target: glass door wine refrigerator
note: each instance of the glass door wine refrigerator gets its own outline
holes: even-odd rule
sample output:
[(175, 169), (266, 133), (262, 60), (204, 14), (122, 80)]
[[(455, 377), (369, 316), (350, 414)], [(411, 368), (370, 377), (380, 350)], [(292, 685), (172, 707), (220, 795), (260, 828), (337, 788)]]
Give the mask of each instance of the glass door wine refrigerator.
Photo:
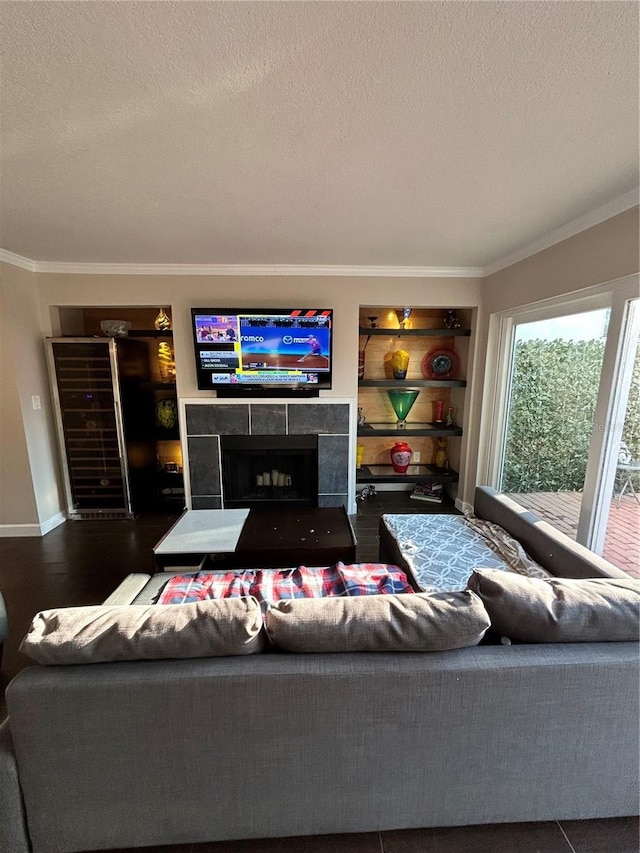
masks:
[(145, 345), (132, 340), (107, 338), (48, 338), (47, 354), (65, 490), (68, 517), (72, 519), (113, 518), (132, 518), (135, 510), (135, 493), (132, 501), (130, 456), (133, 448), (143, 467), (153, 464), (153, 456), (147, 460), (144, 446), (135, 448), (136, 437), (145, 426), (146, 410), (141, 384), (149, 381), (148, 351)]

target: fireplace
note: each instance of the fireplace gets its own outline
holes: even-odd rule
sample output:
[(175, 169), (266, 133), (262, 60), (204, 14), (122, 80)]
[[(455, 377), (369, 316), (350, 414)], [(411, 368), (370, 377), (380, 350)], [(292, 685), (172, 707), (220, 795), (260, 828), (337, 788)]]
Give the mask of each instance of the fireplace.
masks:
[(318, 506), (318, 443), (316, 435), (222, 435), (220, 439), (222, 478), (225, 507), (232, 508), (246, 507), (257, 508), (268, 506), (272, 508), (275, 503), (285, 506)]
[[(227, 480), (223, 486), (222, 446), (229, 439), (258, 439), (249, 449), (263, 453), (268, 450), (309, 450), (315, 453), (316, 463), (296, 483), (296, 489), (305, 485), (304, 495), (293, 494), (290, 499), (302, 506), (334, 507), (343, 506), (349, 512), (349, 464), (351, 443), (350, 426), (353, 419), (352, 402), (330, 400), (314, 402), (234, 402), (202, 399), (184, 401), (185, 436), (186, 442), (185, 464), (188, 504), (190, 509), (214, 509), (229, 508)], [(259, 487), (257, 477), (263, 474), (262, 489), (265, 490), (264, 473), (269, 470), (269, 493), (261, 492), (256, 496), (259, 501), (264, 494), (277, 500), (287, 499), (287, 475), (291, 477), (291, 488), (294, 482), (288, 456), (284, 461), (273, 460), (261, 462), (252, 472), (256, 491)], [(271, 484), (273, 469), (285, 475), (284, 486)], [(246, 481), (248, 492), (249, 474), (245, 473)], [(309, 444), (291, 444), (292, 440)]]

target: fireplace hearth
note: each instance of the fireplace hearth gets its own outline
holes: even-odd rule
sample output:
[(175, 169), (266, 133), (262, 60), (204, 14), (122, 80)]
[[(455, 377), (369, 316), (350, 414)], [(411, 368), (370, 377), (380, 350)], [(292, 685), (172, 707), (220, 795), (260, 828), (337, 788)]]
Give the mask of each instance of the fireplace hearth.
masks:
[(222, 435), (220, 439), (224, 506), (230, 508), (250, 507), (254, 509), (272, 507), (276, 504), (284, 506), (318, 506), (318, 444), (316, 435)]

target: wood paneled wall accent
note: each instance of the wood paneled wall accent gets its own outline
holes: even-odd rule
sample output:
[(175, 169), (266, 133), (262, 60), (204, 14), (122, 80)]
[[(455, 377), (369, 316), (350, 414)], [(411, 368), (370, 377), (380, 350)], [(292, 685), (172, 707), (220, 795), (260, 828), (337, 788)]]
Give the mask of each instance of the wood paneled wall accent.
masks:
[(181, 445), (179, 440), (162, 440), (156, 442), (157, 454), (162, 466), (169, 462), (175, 462), (181, 469), (183, 464)]
[(364, 465), (385, 464), (390, 464), (389, 452), (396, 441), (406, 441), (414, 452), (418, 450), (421, 454), (420, 464), (434, 464), (437, 447), (434, 439), (426, 437), (410, 436), (403, 436), (400, 431), (397, 438), (390, 436), (383, 436), (376, 438), (368, 438), (362, 442), (360, 436), (358, 441), (365, 449), (362, 462)]
[(171, 306), (148, 306), (144, 307), (126, 306), (88, 307), (83, 309), (84, 322), (86, 335), (103, 335), (100, 326), (100, 321), (106, 319), (121, 319), (131, 322), (133, 329), (154, 329), (154, 321), (160, 310), (160, 307), (164, 307), (165, 313), (171, 318)]
[[(106, 319), (121, 319), (131, 322), (133, 330), (153, 330), (155, 319), (161, 307), (147, 307), (116, 306), (116, 307), (82, 308), (84, 328), (84, 334), (88, 336), (104, 335), (100, 327), (100, 321)], [(158, 358), (158, 347), (159, 339), (141, 337), (140, 340), (146, 341), (149, 352), (149, 362), (152, 382), (159, 384), (162, 380), (160, 374)], [(169, 306), (163, 306), (167, 315), (171, 318), (171, 312)], [(162, 398), (163, 392), (157, 391), (155, 395), (157, 401)], [(170, 344), (173, 354), (173, 343)], [(169, 461), (175, 461), (172, 457)]]
[[(362, 330), (370, 327), (369, 316), (376, 316), (377, 328), (389, 330), (389, 335), (367, 336), (364, 332), (359, 339), (359, 348), (365, 351), (365, 379), (382, 380), (393, 378), (390, 363), (391, 353), (401, 348), (410, 354), (406, 381), (429, 378), (422, 373), (422, 363), (427, 353), (439, 348), (457, 352), (460, 364), (459, 374), (451, 378), (466, 379), (466, 364), (468, 352), (468, 338), (448, 335), (401, 336), (395, 309), (379, 306), (361, 306), (359, 310), (359, 325)], [(427, 387), (422, 389), (408, 416), (408, 423), (431, 422), (435, 419), (435, 401), (442, 400), (444, 413), (453, 405), (455, 424), (461, 424), (462, 411), (454, 402), (454, 389), (447, 387)], [(361, 407), (368, 422), (395, 423), (396, 417), (385, 389), (360, 387), (358, 394), (358, 406)], [(388, 464), (390, 450), (396, 440), (394, 436), (360, 437), (358, 443), (364, 446), (363, 464)], [(445, 329), (444, 323), (445, 309), (433, 308), (414, 308), (405, 327), (409, 329)], [(414, 451), (420, 451), (420, 463), (434, 464), (438, 442), (433, 438), (410, 435), (404, 437), (400, 431), (397, 440), (406, 440)], [(471, 309), (457, 309), (461, 327), (470, 328)], [(459, 443), (449, 442), (449, 448), (455, 458), (459, 455)]]
[[(382, 388), (359, 388), (359, 405), (363, 410), (366, 420), (370, 422), (385, 422), (393, 425), (397, 419), (386, 390)], [(409, 424), (419, 422), (430, 422), (434, 420), (434, 412), (436, 400), (442, 400), (444, 414), (451, 403), (451, 388), (442, 388), (422, 388), (410, 412), (407, 420)]]
[[(406, 336), (400, 337), (396, 334), (390, 333), (389, 337), (376, 335), (369, 337), (361, 335), (359, 341), (359, 348), (365, 352), (365, 378), (373, 380), (378, 379), (392, 379), (393, 375), (391, 370), (390, 359), (393, 352), (400, 349), (405, 350), (409, 355), (409, 362), (406, 380), (429, 378), (422, 373), (422, 363), (426, 354), (435, 349), (456, 350), (458, 338), (450, 337), (410, 337)], [(451, 378), (462, 378), (458, 375)]]
[[(388, 328), (392, 330), (398, 330), (399, 326), (395, 310), (387, 306), (361, 306), (359, 310), (359, 326), (364, 327), (370, 327), (369, 316), (377, 316), (377, 323), (379, 328)], [(435, 308), (413, 308), (411, 315), (404, 328), (444, 328), (444, 310)], [(404, 306), (398, 305), (399, 310)]]

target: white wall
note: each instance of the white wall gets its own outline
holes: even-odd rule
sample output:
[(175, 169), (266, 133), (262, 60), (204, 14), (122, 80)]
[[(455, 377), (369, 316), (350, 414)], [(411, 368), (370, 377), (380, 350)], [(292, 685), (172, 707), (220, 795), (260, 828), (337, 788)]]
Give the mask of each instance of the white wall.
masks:
[[(62, 519), (56, 517), (60, 510), (60, 495), (57, 483), (58, 467), (49, 402), (49, 389), (44, 357), (44, 330), (38, 297), (36, 275), (7, 264), (0, 264), (1, 299), (0, 304), (0, 376), (2, 382), (0, 416), (0, 525), (10, 526), (3, 532), (15, 535), (37, 535)], [(32, 396), (40, 397), (42, 408), (34, 411)]]
[[(334, 308), (334, 382), (332, 391), (322, 392), (322, 396), (355, 399), (357, 392), (358, 312), (359, 304), (431, 306), (446, 308), (478, 307), (482, 280), (450, 278), (385, 278), (289, 276), (170, 276), (37, 274), (21, 301), (18, 297), (23, 276), (15, 276), (9, 321), (30, 325), (28, 354), (22, 365), (34, 374), (21, 396), (29, 400), (35, 386), (41, 389), (45, 372), (43, 337), (58, 331), (52, 324), (50, 308), (67, 306), (171, 306), (173, 323), (178, 395), (182, 398), (213, 396), (213, 392), (197, 391), (190, 321), (190, 307), (222, 306), (253, 307), (290, 307), (294, 305)], [(37, 513), (31, 512), (33, 522), (42, 512), (57, 513), (62, 506), (58, 493), (56, 456), (52, 451), (54, 436), (50, 420), (51, 406), (48, 392), (43, 391), (44, 416), (41, 421), (49, 425), (48, 431), (33, 435), (30, 451), (31, 473), (38, 495), (57, 496), (55, 507), (43, 499)], [(0, 514), (0, 526), (12, 523), (12, 507), (8, 504)], [(23, 407), (21, 416), (25, 422), (25, 433), (30, 432), (31, 413)], [(34, 286), (37, 297), (36, 309), (30, 304)], [(36, 476), (34, 464), (41, 468)], [(34, 347), (32, 338), (39, 339)]]
[[(490, 339), (489, 329), (492, 315), (556, 297), (566, 296), (568, 300), (586, 289), (638, 272), (640, 268), (639, 211), (636, 207), (489, 276), (483, 282), (482, 309), (479, 315), (477, 331), (478, 335), (477, 360), (479, 369), (470, 398), (471, 412), (467, 429), (477, 437), (468, 459), (467, 484), (477, 480), (478, 458), (473, 455), (487, 439), (488, 424), (482, 422), (482, 410), (486, 387), (496, 381), (492, 358), (495, 354), (496, 342)], [(466, 500), (472, 503), (472, 495), (466, 490)]]
[(639, 208), (635, 207), (490, 276), (483, 280), (483, 305), (487, 315), (558, 296), (575, 292), (637, 272), (639, 265)]

